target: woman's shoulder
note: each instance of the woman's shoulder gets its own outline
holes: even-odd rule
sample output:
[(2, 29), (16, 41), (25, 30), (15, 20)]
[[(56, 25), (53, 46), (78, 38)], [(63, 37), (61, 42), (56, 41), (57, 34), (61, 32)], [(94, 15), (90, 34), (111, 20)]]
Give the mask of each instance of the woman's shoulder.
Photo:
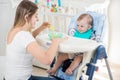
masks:
[(18, 29), (12, 29), (8, 32), (7, 37), (7, 44), (10, 44), (16, 35), (18, 31), (19, 33)]
[(24, 31), (23, 30), (19, 31), (15, 34), (18, 35), (25, 36), (26, 35), (30, 35), (32, 34), (28, 31)]
[(29, 31), (25, 31), (18, 29), (12, 29), (8, 32), (7, 39), (7, 44), (10, 44), (13, 40), (14, 39), (16, 38), (14, 37), (20, 36), (18, 37), (28, 35), (31, 33)]

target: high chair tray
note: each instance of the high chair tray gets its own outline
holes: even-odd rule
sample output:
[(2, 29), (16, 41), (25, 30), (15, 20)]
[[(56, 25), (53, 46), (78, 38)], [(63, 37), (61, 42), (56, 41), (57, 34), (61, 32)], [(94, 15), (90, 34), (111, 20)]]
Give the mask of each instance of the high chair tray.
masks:
[[(86, 52), (95, 50), (98, 46), (99, 45), (96, 41), (88, 39), (78, 38), (72, 37), (67, 35), (63, 33), (62, 32), (63, 36), (64, 37), (68, 37), (68, 39), (64, 41), (59, 44), (59, 49), (58, 50), (59, 52), (68, 53), (73, 53)], [(41, 34), (43, 35), (38, 35), (36, 38), (36, 39), (40, 45), (41, 46), (45, 48), (48, 48), (50, 46), (51, 42), (51, 40), (49, 38), (48, 34)]]

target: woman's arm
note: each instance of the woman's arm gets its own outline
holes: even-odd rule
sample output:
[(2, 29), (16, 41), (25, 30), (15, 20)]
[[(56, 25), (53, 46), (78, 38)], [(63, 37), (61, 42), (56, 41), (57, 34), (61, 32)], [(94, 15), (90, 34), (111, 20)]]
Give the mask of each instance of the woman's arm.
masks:
[(32, 32), (32, 35), (35, 37), (42, 31), (46, 28), (50, 26), (51, 25), (47, 22), (44, 22), (42, 25)]
[(52, 62), (54, 58), (57, 53), (58, 49), (58, 45), (61, 41), (61, 39), (59, 38), (57, 39), (53, 39), (52, 42), (51, 46), (49, 47), (47, 51), (40, 47), (37, 42), (33, 42), (28, 45), (27, 47), (27, 51), (32, 54), (34, 58), (35, 58), (39, 61), (44, 64), (48, 64), (48, 65)]

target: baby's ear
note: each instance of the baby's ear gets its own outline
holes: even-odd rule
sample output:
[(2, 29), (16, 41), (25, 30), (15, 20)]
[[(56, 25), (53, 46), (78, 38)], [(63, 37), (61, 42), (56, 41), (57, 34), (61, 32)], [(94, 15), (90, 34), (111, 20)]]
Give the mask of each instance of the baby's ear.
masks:
[(89, 25), (88, 28), (88, 30), (93, 26)]

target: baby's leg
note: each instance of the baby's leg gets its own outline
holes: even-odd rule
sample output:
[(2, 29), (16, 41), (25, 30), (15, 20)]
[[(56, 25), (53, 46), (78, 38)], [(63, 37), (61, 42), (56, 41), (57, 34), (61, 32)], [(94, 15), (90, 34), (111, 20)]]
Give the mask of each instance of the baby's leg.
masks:
[(64, 60), (68, 59), (68, 54), (65, 54), (61, 53), (58, 57), (56, 63), (55, 62), (54, 67), (46, 71), (51, 74), (55, 74), (57, 70), (60, 66)]
[(78, 55), (77, 57), (76, 55), (73, 61), (66, 71), (65, 73), (69, 75), (71, 75), (73, 71), (80, 63), (82, 61), (83, 55)]

